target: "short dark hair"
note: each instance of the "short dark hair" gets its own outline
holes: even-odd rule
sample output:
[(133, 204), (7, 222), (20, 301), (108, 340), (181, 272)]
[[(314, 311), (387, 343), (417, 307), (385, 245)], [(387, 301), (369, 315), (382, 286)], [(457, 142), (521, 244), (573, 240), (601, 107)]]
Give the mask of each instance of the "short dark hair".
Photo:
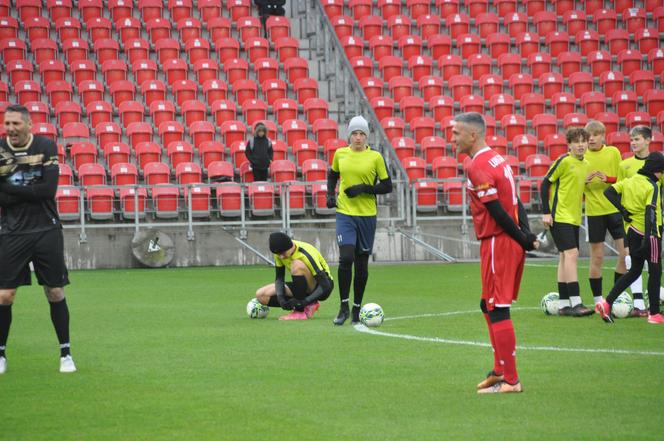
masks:
[(5, 109), (5, 113), (10, 112), (20, 113), (21, 114), (23, 119), (26, 121), (30, 120), (30, 114), (29, 110), (25, 106), (18, 104), (12, 104)]
[(652, 131), (650, 127), (643, 125), (637, 125), (630, 130), (630, 136), (636, 136), (640, 135), (645, 139), (652, 139)]
[(486, 123), (484, 118), (481, 113), (475, 112), (465, 112), (467, 113), (462, 113), (454, 117), (454, 121), (457, 123), (467, 124), (476, 128), (482, 133), (486, 133)]
[(567, 144), (574, 142), (583, 141), (587, 142), (590, 137), (590, 133), (583, 128), (577, 127), (570, 127), (566, 132), (566, 140)]

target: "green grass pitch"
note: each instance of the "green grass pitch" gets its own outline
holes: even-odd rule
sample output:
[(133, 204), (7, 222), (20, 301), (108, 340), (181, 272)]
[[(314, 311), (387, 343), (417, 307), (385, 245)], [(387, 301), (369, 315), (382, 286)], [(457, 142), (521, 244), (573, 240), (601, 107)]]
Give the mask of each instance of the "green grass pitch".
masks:
[[(244, 309), (257, 287), (274, 279), (270, 267), (89, 271), (72, 272), (67, 294), (72, 316), (72, 350), (79, 372), (70, 375), (58, 374), (57, 344), (44, 297), (38, 286), (18, 290), (8, 348), (8, 372), (0, 378), (0, 440), (413, 440), (661, 440), (664, 436), (664, 326), (648, 325), (644, 319), (625, 319), (608, 326), (599, 319), (546, 317), (538, 308), (542, 295), (555, 289), (555, 262), (533, 261), (525, 270), (520, 299), (513, 312), (518, 344), (518, 365), (525, 393), (499, 396), (477, 396), (475, 386), (491, 367), (492, 356), (489, 347), (405, 339), (361, 333), (349, 326), (335, 327), (331, 324), (338, 307), (337, 290), (311, 321), (279, 322), (280, 311), (273, 309), (266, 320), (249, 320)], [(488, 342), (486, 327), (479, 311), (479, 264), (372, 265), (365, 301), (382, 304), (387, 318), (380, 332), (449, 341)], [(585, 268), (580, 271), (583, 298), (591, 304)], [(584, 352), (546, 350), (541, 347), (600, 350)], [(604, 275), (606, 293), (613, 273), (607, 269)], [(389, 320), (426, 314), (430, 316)], [(616, 348), (630, 353), (611, 353)], [(469, 313), (439, 315), (457, 311)]]

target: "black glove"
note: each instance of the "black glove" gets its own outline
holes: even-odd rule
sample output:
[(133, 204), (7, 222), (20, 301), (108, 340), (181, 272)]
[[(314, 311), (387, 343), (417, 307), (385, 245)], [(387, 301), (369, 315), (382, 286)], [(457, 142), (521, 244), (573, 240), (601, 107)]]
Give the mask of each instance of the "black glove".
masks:
[(282, 306), (282, 308), (286, 310), (301, 309), (303, 308), (302, 299), (293, 298), (289, 298)]
[(622, 208), (621, 207), (620, 212), (624, 221), (628, 223), (632, 222), (631, 213), (624, 208)]
[(373, 188), (373, 186), (365, 184), (356, 184), (358, 185), (351, 186), (345, 189), (345, 193), (348, 197), (353, 198), (363, 193), (370, 193)]
[(523, 244), (521, 244), (523, 248), (527, 251), (532, 251), (535, 249), (534, 244), (535, 240), (536, 242), (538, 237), (530, 232), (526, 232), (528, 233), (525, 233), (525, 240)]
[(326, 205), (328, 209), (331, 209), (336, 208), (336, 197), (333, 195), (327, 195)]

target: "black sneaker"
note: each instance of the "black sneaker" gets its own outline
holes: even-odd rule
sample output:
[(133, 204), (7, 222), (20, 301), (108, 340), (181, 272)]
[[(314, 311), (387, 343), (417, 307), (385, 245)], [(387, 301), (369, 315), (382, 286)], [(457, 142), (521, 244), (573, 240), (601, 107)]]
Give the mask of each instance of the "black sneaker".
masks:
[(578, 304), (572, 308), (572, 315), (575, 317), (583, 317), (592, 315), (596, 312), (594, 310), (586, 307), (586, 306), (582, 304)]
[(341, 308), (337, 316), (333, 321), (334, 325), (340, 326), (343, 325), (350, 315), (348, 309)]
[(360, 320), (359, 316), (360, 312), (360, 307), (355, 307), (355, 305), (352, 309), (352, 315), (351, 324), (353, 325), (360, 324)]
[(559, 309), (558, 315), (561, 316), (573, 316), (572, 306), (566, 306), (564, 307)]

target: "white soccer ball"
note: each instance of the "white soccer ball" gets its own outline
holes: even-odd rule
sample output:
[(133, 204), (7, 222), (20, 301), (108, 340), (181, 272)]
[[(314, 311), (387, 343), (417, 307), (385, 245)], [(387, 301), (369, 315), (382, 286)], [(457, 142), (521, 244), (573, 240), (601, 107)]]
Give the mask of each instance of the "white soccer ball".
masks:
[(558, 315), (559, 305), (559, 294), (556, 292), (548, 292), (542, 299), (540, 303), (541, 310), (547, 315)]
[(377, 327), (381, 325), (384, 319), (384, 314), (383, 310), (381, 306), (375, 303), (368, 303), (361, 308), (359, 316), (361, 323), (368, 327)]
[(252, 298), (248, 303), (246, 307), (246, 311), (248, 316), (253, 319), (258, 318), (266, 318), (270, 310), (269, 306), (264, 305), (259, 302), (257, 298)]
[(617, 297), (612, 306), (611, 311), (613, 316), (617, 318), (628, 318), (633, 309), (633, 301), (629, 294), (624, 292)]

